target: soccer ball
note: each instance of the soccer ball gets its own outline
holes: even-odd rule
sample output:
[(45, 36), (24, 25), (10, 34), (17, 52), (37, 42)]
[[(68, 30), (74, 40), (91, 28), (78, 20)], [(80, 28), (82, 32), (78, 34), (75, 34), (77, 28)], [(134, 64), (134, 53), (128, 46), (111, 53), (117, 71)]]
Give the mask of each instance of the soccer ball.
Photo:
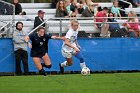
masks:
[(90, 75), (90, 69), (87, 67), (83, 67), (81, 71), (81, 73), (83, 76)]

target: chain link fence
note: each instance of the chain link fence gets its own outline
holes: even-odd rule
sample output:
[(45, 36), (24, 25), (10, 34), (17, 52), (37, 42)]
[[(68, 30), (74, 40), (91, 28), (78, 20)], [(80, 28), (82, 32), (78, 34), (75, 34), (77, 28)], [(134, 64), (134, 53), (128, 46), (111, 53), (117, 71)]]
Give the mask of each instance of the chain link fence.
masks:
[(8, 38), (12, 37), (12, 35), (14, 28), (13, 27), (14, 23), (15, 9), (14, 5), (11, 4), (3, 1), (0, 1), (0, 38)]

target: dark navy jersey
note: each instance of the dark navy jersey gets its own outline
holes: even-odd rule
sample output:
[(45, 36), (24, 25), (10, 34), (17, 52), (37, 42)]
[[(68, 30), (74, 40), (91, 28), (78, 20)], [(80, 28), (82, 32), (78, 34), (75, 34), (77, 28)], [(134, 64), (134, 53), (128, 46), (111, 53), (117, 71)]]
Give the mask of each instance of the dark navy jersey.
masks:
[(44, 35), (45, 36), (39, 37), (37, 33), (33, 33), (29, 35), (30, 40), (32, 41), (32, 45), (31, 52), (38, 53), (36, 54), (44, 53), (48, 52), (48, 42), (50, 38), (51, 40), (51, 35), (46, 34)]

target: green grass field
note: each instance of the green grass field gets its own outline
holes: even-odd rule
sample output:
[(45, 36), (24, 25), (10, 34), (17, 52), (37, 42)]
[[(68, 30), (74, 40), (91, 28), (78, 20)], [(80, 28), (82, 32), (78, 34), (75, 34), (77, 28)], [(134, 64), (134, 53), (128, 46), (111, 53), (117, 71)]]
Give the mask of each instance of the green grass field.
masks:
[(115, 73), (111, 74), (92, 74), (89, 76), (83, 76), (79, 74), (75, 74), (57, 75), (49, 75), (45, 77), (43, 76), (38, 75), (30, 76), (0, 76), (0, 93), (140, 93), (140, 73)]

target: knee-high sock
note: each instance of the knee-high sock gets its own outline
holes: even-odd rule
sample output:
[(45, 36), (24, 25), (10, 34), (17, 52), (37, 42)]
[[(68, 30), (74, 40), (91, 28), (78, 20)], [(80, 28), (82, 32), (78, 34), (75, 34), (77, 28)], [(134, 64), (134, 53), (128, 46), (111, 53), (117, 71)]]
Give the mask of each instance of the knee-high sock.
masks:
[(83, 57), (80, 51), (74, 56), (78, 59), (79, 59), (80, 63), (80, 66), (81, 68), (86, 67)]
[(61, 63), (62, 68), (63, 67), (67, 66), (67, 61), (63, 61), (65, 62)]

